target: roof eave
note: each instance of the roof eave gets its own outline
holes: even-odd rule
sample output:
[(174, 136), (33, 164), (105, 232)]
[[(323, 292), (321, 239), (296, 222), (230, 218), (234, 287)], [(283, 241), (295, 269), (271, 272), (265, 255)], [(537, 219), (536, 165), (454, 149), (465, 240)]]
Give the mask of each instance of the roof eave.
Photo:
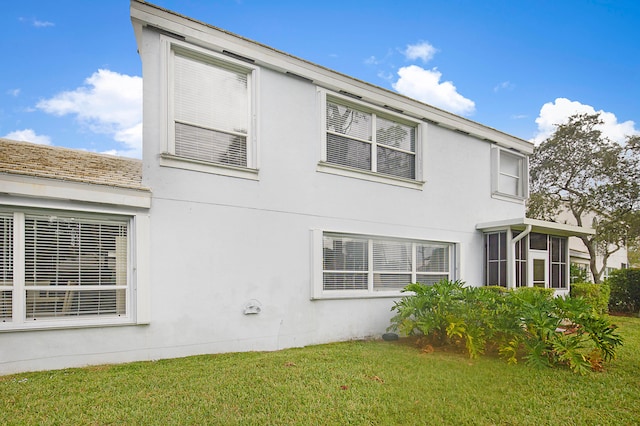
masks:
[(357, 79), (278, 50), (219, 28), (140, 0), (131, 0), (130, 12), (139, 50), (143, 48), (141, 37), (142, 27), (149, 26), (170, 34), (175, 34), (179, 38), (218, 52), (227, 52), (251, 59), (256, 64), (284, 73), (293, 74), (298, 77), (308, 80), (321, 87), (336, 91), (344, 90), (380, 106), (390, 105), (408, 115), (442, 127), (455, 130), (481, 140), (516, 150), (525, 154), (533, 154), (533, 143), (421, 102), (398, 93)]
[(491, 222), (481, 223), (476, 225), (476, 229), (484, 232), (501, 230), (509, 228), (517, 230), (523, 230), (530, 224), (532, 228), (532, 232), (561, 236), (582, 236), (595, 235), (595, 229), (584, 227), (566, 224), (523, 217)]

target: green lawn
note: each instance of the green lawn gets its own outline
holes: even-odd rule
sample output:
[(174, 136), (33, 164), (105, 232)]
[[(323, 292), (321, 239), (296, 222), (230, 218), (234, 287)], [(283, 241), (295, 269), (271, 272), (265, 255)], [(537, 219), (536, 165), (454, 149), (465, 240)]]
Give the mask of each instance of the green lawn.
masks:
[(607, 364), (605, 371), (581, 376), (566, 370), (536, 370), (521, 364), (513, 366), (493, 357), (470, 360), (463, 355), (439, 352), (423, 353), (408, 344), (375, 341), (339, 343), (265, 353), (243, 353), (200, 356), (179, 359), (22, 374), (0, 377), (0, 424), (257, 424), (261, 425), (288, 424), (305, 425), (388, 424), (569, 425), (597, 424), (601, 425), (640, 424), (640, 319), (615, 317), (626, 343), (619, 349), (617, 359)]

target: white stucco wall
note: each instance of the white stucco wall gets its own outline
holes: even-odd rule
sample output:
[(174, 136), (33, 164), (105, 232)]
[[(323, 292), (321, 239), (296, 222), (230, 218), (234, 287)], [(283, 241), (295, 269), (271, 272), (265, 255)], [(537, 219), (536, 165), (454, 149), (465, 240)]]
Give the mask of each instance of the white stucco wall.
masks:
[[(315, 229), (456, 243), (458, 248), (458, 277), (471, 285), (482, 285), (483, 263), (482, 234), (475, 229), (476, 224), (524, 216), (524, 203), (491, 198), (491, 143), (428, 123), (424, 140), (425, 186), (418, 190), (319, 172), (322, 133), (316, 85), (261, 66), (258, 87), (259, 168), (258, 181), (160, 166), (159, 159), (167, 126), (163, 110), (164, 77), (159, 32), (138, 26), (139, 46), (143, 64), (144, 90), (144, 185), (151, 188), (149, 271), (150, 311), (148, 324), (77, 329), (0, 333), (0, 373), (172, 357), (218, 352), (268, 350), (381, 335), (389, 324), (394, 298), (371, 298), (332, 300), (311, 300), (312, 255), (311, 231)], [(261, 313), (247, 316), (242, 311), (250, 301), (259, 301)]]

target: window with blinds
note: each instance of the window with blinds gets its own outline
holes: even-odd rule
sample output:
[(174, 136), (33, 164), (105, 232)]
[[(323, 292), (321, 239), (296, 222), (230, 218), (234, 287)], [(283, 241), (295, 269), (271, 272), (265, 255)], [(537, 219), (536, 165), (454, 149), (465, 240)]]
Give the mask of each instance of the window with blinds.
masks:
[(384, 115), (329, 98), (326, 104), (326, 162), (335, 164), (409, 179), (416, 179), (416, 149), (417, 125), (410, 125)]
[(0, 322), (6, 321), (12, 319), (13, 267), (13, 214), (0, 213)]
[(245, 167), (249, 166), (249, 149), (251, 105), (250, 95), (251, 70), (231, 62), (173, 45), (171, 50), (173, 69), (173, 121), (174, 155), (181, 157), (210, 163)]
[[(5, 322), (23, 323), (27, 321), (59, 319), (116, 318), (128, 316), (129, 302), (129, 220), (21, 213), (11, 215), (0, 214), (0, 321)], [(18, 236), (13, 233), (19, 228)]]
[(446, 243), (378, 238), (329, 233), (323, 233), (323, 291), (342, 290), (357, 290), (370, 292), (399, 291), (411, 282), (420, 282), (426, 284), (432, 284), (441, 280), (452, 278), (451, 263), (452, 244)]

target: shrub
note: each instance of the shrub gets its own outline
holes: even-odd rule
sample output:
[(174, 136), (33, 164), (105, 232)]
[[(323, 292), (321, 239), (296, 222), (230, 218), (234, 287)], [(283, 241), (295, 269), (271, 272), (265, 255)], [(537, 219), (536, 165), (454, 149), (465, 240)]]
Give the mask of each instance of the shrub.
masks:
[(555, 293), (554, 289), (550, 288), (534, 287), (518, 287), (513, 291), (523, 294), (528, 294), (530, 293), (535, 294), (539, 294), (543, 297), (548, 299), (552, 299)]
[(640, 308), (640, 269), (624, 269), (614, 271), (609, 278), (608, 283), (610, 287), (611, 291), (609, 302), (609, 310), (612, 312), (624, 312), (628, 313), (637, 312)]
[(599, 284), (582, 282), (571, 284), (570, 296), (574, 298), (579, 297), (584, 298), (594, 309), (596, 314), (604, 314), (608, 312), (611, 289), (607, 283)]
[(605, 318), (597, 313), (587, 298), (553, 297), (553, 291), (536, 288), (521, 288), (514, 291), (498, 291), (494, 288), (474, 287), (465, 287), (463, 282), (443, 280), (433, 285), (411, 284), (404, 289), (415, 293), (396, 302), (391, 309), (397, 312), (392, 319), (389, 329), (397, 330), (406, 335), (421, 335), (430, 343), (436, 345), (452, 345), (464, 348), (472, 359), (484, 353), (488, 346), (495, 347), (508, 362), (516, 363), (520, 357), (530, 365), (549, 367), (564, 364), (574, 371), (583, 374), (590, 369), (600, 369), (603, 362), (613, 358), (617, 347), (622, 344), (622, 339), (615, 331), (616, 327)]

